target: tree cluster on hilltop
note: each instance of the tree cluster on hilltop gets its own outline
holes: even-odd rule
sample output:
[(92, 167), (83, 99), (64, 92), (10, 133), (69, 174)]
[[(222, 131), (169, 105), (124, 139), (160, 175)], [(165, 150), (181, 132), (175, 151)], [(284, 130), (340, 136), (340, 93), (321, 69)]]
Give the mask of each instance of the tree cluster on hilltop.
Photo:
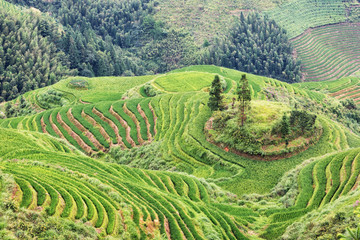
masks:
[(291, 83), (301, 81), (301, 71), (300, 62), (295, 60), (292, 55), (293, 49), (289, 41), (285, 30), (280, 27), (272, 20), (261, 16), (257, 13), (250, 13), (246, 18), (242, 13), (238, 22), (235, 23), (228, 36), (217, 40), (214, 44), (210, 46), (201, 59), (201, 64), (212, 64), (226, 67), (260, 75), (276, 78)]

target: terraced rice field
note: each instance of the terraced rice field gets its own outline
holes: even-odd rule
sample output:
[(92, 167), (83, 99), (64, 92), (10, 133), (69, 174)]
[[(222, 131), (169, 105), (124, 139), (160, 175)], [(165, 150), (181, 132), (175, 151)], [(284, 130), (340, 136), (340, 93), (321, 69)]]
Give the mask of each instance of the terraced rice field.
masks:
[(278, 7), (272, 10), (265, 12), (270, 18), (275, 20), (280, 26), (286, 30), (290, 39), (296, 37), (301, 34), (309, 28), (342, 22), (345, 22), (348, 18), (345, 3), (341, 0), (329, 0), (325, 1), (309, 0), (293, 0)]
[(335, 98), (340, 100), (353, 99), (356, 104), (360, 104), (360, 79), (357, 74), (356, 76), (346, 77), (334, 81), (312, 82), (294, 84), (304, 89), (317, 91), (325, 93)]
[(296, 54), (302, 62), (303, 69), (306, 81), (314, 81), (335, 80), (347, 76), (349, 76), (358, 71), (360, 71), (360, 47), (359, 43), (360, 39), (360, 23), (341, 23), (343, 24), (338, 24), (308, 29), (305, 33), (294, 39), (292, 41), (296, 50)]
[[(138, 238), (152, 237), (156, 232), (175, 239), (205, 239), (202, 229), (196, 223), (196, 219), (200, 218), (204, 219), (213, 226), (220, 238), (229, 239), (247, 239), (238, 228), (237, 224), (244, 225), (248, 222), (252, 222), (257, 214), (245, 208), (226, 206), (227, 211), (217, 209), (211, 202), (212, 197), (205, 185), (195, 178), (179, 174), (164, 172), (156, 172), (130, 168), (114, 164), (108, 164), (71, 152), (70, 148), (63, 144), (57, 144), (55, 139), (40, 134), (5, 129), (0, 132), (0, 154), (5, 161), (0, 162), (0, 167), (3, 172), (12, 174), (16, 180), (20, 207), (44, 211), (51, 216), (57, 216), (74, 220), (81, 219), (108, 235), (117, 235), (126, 229), (128, 224), (134, 223), (137, 229), (138, 236), (131, 236)], [(236, 215), (231, 215), (232, 210)]]
[(269, 239), (277, 238), (286, 228), (288, 226), (298, 218), (313, 210), (321, 207), (328, 203), (333, 202), (340, 197), (345, 195), (354, 190), (358, 187), (360, 180), (360, 149), (354, 149), (339, 153), (330, 155), (309, 164), (301, 170), (299, 177), (299, 193), (294, 206), (286, 209), (271, 209), (265, 212), (272, 220), (272, 222), (268, 227), (262, 237)]
[(26, 130), (33, 130), (49, 134), (66, 140), (74, 146), (88, 154), (94, 153), (100, 151), (107, 151), (111, 146), (118, 145), (124, 148), (130, 148), (141, 145), (152, 140), (155, 133), (155, 122), (156, 116), (150, 103), (150, 99), (139, 99), (126, 102), (122, 101), (114, 103), (103, 103), (95, 105), (90, 104), (86, 105), (79, 105), (71, 107), (59, 108), (53, 110), (49, 110), (30, 117), (18, 118), (2, 122), (1, 126), (21, 129)]
[[(203, 130), (206, 122), (212, 114), (207, 106), (208, 93), (200, 91), (191, 91), (159, 95), (155, 97), (113, 102), (102, 102), (94, 104), (85, 104), (51, 110), (29, 117), (8, 119), (0, 122), (0, 126), (48, 133), (53, 136), (63, 138), (80, 150), (88, 154), (92, 154), (101, 151), (106, 151), (113, 146), (120, 146), (125, 149), (139, 146), (150, 141), (160, 141), (164, 159), (173, 162), (177, 169), (207, 179), (220, 180), (225, 188), (237, 193), (249, 192), (252, 188), (264, 192), (276, 183), (281, 174), (306, 158), (306, 154), (299, 158), (295, 157), (285, 161), (276, 161), (270, 165), (263, 162), (257, 162), (223, 150), (207, 141)], [(264, 99), (262, 88), (271, 87), (281, 89), (295, 96), (300, 96), (320, 102), (326, 95), (297, 87), (276, 80), (248, 74), (253, 98)], [(324, 134), (320, 144), (309, 152), (316, 155), (328, 151), (334, 151), (347, 148), (347, 138), (345, 132), (335, 123), (324, 118)], [(196, 70), (199, 72), (218, 73), (231, 83), (228, 92), (235, 92), (235, 80), (241, 78), (241, 72), (210, 66), (199, 66), (187, 69), (192, 73)], [(242, 185), (236, 184), (236, 181), (242, 181), (247, 183)], [(266, 167), (269, 171), (263, 172), (258, 170)], [(264, 183), (259, 185), (256, 180)], [(275, 174), (269, 169), (274, 169)], [(275, 170), (281, 167), (281, 171)], [(229, 180), (232, 184), (226, 184)], [(318, 148), (323, 148), (319, 152)]]
[[(203, 91), (202, 83), (196, 83), (201, 87), (184, 92), (180, 89), (151, 98), (99, 102), (92, 104), (78, 104), (50, 110), (31, 116), (0, 120), (0, 171), (13, 175), (16, 185), (14, 197), (21, 207), (43, 212), (49, 215), (84, 222), (93, 226), (104, 235), (120, 236), (128, 229), (135, 228), (131, 239), (152, 239), (160, 235), (173, 239), (208, 239), (209, 229), (218, 239), (253, 239), (252, 232), (256, 231), (266, 239), (274, 239), (282, 234), (289, 225), (307, 213), (330, 203), (356, 189), (360, 180), (360, 148), (360, 138), (338, 123), (320, 114), (318, 120), (323, 128), (320, 140), (305, 151), (290, 157), (273, 161), (258, 161), (229, 152), (207, 141), (204, 132), (205, 125), (212, 113), (207, 106), (208, 93)], [(278, 181), (282, 175), (307, 159), (313, 159), (301, 171), (299, 177), (299, 192), (295, 205), (289, 208), (276, 208), (266, 206), (267, 211), (223, 203), (215, 188), (221, 187), (226, 195), (252, 193), (267, 194)], [(154, 141), (160, 142), (163, 159), (174, 163), (176, 170), (189, 173), (193, 176), (171, 172), (142, 170), (102, 161), (85, 156), (108, 151), (113, 145), (128, 149), (145, 144)], [(304, 99), (320, 102), (326, 97), (323, 93), (312, 91), (325, 86), (331, 94), (356, 86), (359, 80), (355, 77), (344, 78), (339, 81), (329, 81), (291, 85), (276, 80), (248, 74), (253, 99), (264, 99), (264, 88), (279, 89), (290, 97), (300, 96)], [(229, 84), (227, 90), (230, 100), (235, 89), (236, 82), (241, 76), (242, 72), (211, 66), (197, 66), (174, 71), (178, 73), (185, 71), (221, 75)]]
[(181, 92), (198, 91), (206, 87), (210, 86), (213, 79), (214, 75), (209, 73), (193, 72), (187, 72), (185, 73), (174, 73), (160, 77), (155, 80), (155, 84), (164, 90), (170, 92)]

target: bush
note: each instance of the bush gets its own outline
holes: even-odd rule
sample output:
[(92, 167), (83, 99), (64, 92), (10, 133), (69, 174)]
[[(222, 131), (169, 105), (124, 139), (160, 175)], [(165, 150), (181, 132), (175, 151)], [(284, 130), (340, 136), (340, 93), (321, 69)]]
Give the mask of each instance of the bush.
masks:
[(42, 108), (47, 109), (64, 106), (63, 105), (65, 104), (65, 99), (63, 99), (63, 93), (60, 92), (52, 89), (48, 90), (48, 91), (40, 93), (37, 97), (38, 103)]
[(146, 96), (151, 97), (153, 97), (157, 95), (158, 93), (158, 91), (149, 83), (147, 83), (143, 86), (143, 90), (146, 95)]

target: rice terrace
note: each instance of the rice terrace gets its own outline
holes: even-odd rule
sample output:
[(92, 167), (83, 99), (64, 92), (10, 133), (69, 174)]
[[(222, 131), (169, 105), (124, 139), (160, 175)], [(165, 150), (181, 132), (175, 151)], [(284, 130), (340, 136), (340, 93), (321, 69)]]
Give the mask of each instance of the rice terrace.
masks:
[(327, 239), (355, 240), (360, 238), (360, 3), (356, 0), (328, 0), (198, 1), (147, 0), (109, 1), (80, 0), (42, 1), (0, 0), (0, 239), (48, 239), (85, 240), (138, 239), (268, 240)]

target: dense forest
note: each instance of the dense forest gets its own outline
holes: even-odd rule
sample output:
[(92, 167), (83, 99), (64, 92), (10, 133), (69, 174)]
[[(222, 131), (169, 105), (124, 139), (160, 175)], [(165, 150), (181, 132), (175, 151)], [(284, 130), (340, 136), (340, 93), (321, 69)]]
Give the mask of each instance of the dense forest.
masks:
[(228, 36), (222, 39), (218, 39), (216, 43), (209, 47), (208, 51), (204, 55), (201, 61), (202, 64), (212, 64), (226, 67), (260, 75), (273, 77), (291, 83), (301, 81), (301, 71), (300, 62), (295, 60), (292, 54), (293, 50), (291, 45), (288, 40), (285, 30), (278, 26), (274, 21), (260, 15), (251, 13), (246, 17), (241, 13), (240, 19), (235, 23)]
[[(13, 0), (9, 2), (36, 8), (54, 17), (64, 26), (65, 32), (57, 46), (69, 56), (71, 67), (78, 70), (80, 75), (89, 76), (132, 75), (141, 75), (162, 72), (178, 67), (179, 63), (186, 54), (183, 52), (190, 52), (192, 46), (183, 42), (189, 40), (187, 35), (178, 30), (170, 29), (163, 24), (153, 18), (155, 2), (147, 0), (115, 1), (91, 1), (87, 0), (75, 1), (29, 1)], [(172, 55), (177, 57), (169, 59)]]
[[(1, 40), (0, 55), (1, 59), (0, 70), (3, 74), (1, 88), (1, 101), (13, 99), (27, 91), (55, 83), (65, 75), (77, 75), (89, 77), (100, 76), (127, 76), (153, 74), (161, 73), (182, 67), (197, 64), (212, 64), (277, 78), (289, 82), (300, 81), (301, 75), (299, 62), (292, 58), (292, 48), (286, 36), (286, 32), (273, 21), (255, 14), (241, 15), (227, 36), (218, 36), (214, 42), (205, 42), (203, 46), (197, 46), (193, 35), (183, 29), (175, 28), (154, 18), (157, 3), (149, 0), (133, 0), (124, 2), (108, 1), (32, 1), (10, 0), (17, 5), (12, 11), (7, 7), (0, 9), (0, 24)], [(10, 6), (5, 0), (0, 3)]]
[(0, 102), (12, 98), (14, 98), (30, 90), (49, 85), (54, 83), (66, 74), (69, 74), (63, 52), (57, 50), (56, 46), (43, 35), (43, 24), (45, 20), (37, 16), (36, 12), (31, 12), (27, 15), (14, 14), (10, 15), (2, 11), (0, 11), (0, 93)]

